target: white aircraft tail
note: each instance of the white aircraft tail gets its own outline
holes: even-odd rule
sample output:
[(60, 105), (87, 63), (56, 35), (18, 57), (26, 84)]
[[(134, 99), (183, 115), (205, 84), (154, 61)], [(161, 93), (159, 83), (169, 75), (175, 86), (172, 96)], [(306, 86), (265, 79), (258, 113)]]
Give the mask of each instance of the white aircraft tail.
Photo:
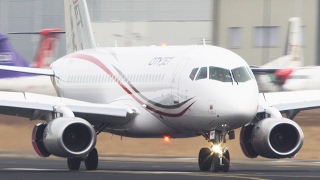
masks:
[(291, 55), (295, 58), (292, 60), (297, 61), (303, 61), (302, 46), (302, 36), (301, 19), (298, 17), (291, 17), (293, 18), (289, 18), (289, 29), (287, 45), (286, 50), (287, 48), (287, 55)]
[(92, 29), (88, 10), (86, 1), (84, 0), (65, 0), (64, 4), (65, 10), (65, 23), (66, 39), (67, 53), (69, 53), (84, 49), (88, 49), (96, 47)]
[(264, 65), (263, 66), (263, 67), (274, 68), (289, 68), (300, 67), (304, 65), (304, 60), (302, 48), (302, 38), (301, 23), (301, 19), (298, 17), (291, 17), (293, 18), (289, 18), (289, 22), (287, 38), (284, 56), (278, 58)]

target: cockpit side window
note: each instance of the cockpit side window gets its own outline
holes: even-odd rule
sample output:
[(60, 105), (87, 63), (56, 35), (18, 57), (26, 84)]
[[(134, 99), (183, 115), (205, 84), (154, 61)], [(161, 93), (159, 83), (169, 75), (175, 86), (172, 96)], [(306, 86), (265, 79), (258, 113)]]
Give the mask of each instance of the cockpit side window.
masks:
[(251, 78), (248, 72), (245, 67), (237, 67), (239, 68), (232, 69), (232, 73), (235, 81), (238, 82), (245, 82), (250, 80)]
[(205, 79), (207, 78), (207, 67), (202, 67), (199, 72), (196, 78), (196, 80)]
[(190, 79), (193, 80), (194, 80), (196, 74), (199, 68), (194, 68), (191, 72), (189, 76)]
[(223, 82), (232, 82), (232, 80), (231, 75), (229, 70), (217, 67), (210, 66), (209, 69), (209, 79), (216, 80)]

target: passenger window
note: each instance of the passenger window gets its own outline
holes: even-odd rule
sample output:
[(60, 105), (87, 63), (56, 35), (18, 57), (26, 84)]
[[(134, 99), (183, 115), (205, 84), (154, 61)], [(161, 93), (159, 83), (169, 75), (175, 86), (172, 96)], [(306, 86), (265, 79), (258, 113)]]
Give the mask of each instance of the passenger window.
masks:
[(210, 68), (209, 66), (209, 79), (215, 80), (223, 82), (232, 82), (232, 80), (230, 72), (228, 69), (218, 68), (220, 67), (215, 67), (211, 66)]
[(202, 67), (199, 72), (196, 78), (196, 80), (205, 79), (207, 78), (207, 67)]
[(193, 80), (194, 80), (194, 78), (199, 68), (194, 68), (191, 72), (189, 76), (190, 79)]
[(237, 82), (245, 82), (251, 79), (251, 78), (245, 67), (239, 67), (234, 69), (233, 68), (232, 72), (234, 79)]

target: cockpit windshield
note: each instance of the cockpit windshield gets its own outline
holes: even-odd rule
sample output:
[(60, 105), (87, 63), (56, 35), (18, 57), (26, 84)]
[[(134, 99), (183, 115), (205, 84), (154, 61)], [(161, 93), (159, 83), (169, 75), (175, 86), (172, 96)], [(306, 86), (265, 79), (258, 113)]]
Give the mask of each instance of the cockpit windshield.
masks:
[(205, 79), (207, 78), (207, 67), (202, 67), (199, 72), (196, 78), (196, 80)]
[(246, 69), (245, 67), (239, 67), (231, 70), (235, 81), (238, 82), (245, 82), (251, 79), (250, 75)]
[(217, 67), (210, 66), (209, 69), (209, 79), (216, 80), (223, 82), (232, 82), (232, 80), (231, 75), (229, 70)]
[(191, 72), (189, 76), (190, 80), (196, 80), (207, 79), (216, 80), (222, 82), (233, 82), (233, 80), (238, 83), (241, 82), (245, 82), (254, 79), (254, 75), (249, 73), (252, 73), (250, 69), (248, 69), (245, 67), (238, 67), (231, 70), (218, 67), (210, 66), (208, 70), (208, 67), (194, 68)]

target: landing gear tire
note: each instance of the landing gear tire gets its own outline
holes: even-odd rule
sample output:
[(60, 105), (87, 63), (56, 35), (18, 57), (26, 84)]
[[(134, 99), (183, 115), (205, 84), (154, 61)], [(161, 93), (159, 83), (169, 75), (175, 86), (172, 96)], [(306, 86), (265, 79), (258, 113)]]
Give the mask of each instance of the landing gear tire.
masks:
[(96, 170), (98, 166), (98, 154), (96, 148), (92, 149), (88, 155), (85, 160), (85, 165), (87, 170)]
[(212, 171), (214, 172), (218, 172), (220, 169), (220, 159), (218, 154), (216, 153), (215, 152), (212, 156)]
[(199, 167), (201, 171), (209, 171), (211, 167), (212, 160), (211, 151), (209, 148), (202, 148), (199, 153), (198, 160)]
[(81, 162), (81, 158), (68, 158), (67, 161), (69, 170), (79, 170)]
[(227, 172), (229, 171), (230, 161), (230, 157), (229, 152), (227, 149), (223, 154), (222, 162), (222, 166), (221, 167), (223, 172)]

